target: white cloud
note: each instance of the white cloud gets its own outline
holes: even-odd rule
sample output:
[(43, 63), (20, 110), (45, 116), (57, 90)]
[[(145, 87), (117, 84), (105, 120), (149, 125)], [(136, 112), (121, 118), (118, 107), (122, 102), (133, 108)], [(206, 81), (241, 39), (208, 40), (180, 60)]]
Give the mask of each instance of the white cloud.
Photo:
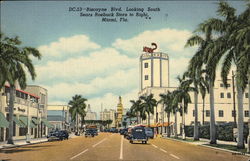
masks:
[(112, 45), (114, 47), (118, 49), (122, 50), (126, 52), (126, 54), (133, 56), (139, 56), (142, 51), (143, 46), (145, 46), (152, 47), (150, 46), (152, 42), (156, 43), (158, 46), (158, 51), (166, 52), (167, 53), (171, 56), (173, 57), (178, 56), (191, 56), (189, 55), (194, 53), (192, 49), (185, 49), (184, 47), (187, 40), (192, 34), (190, 31), (186, 30), (181, 30), (171, 29), (167, 28), (167, 29), (156, 30), (152, 31), (146, 31), (132, 38), (125, 40), (121, 39), (117, 39)]
[(48, 56), (51, 57), (61, 57), (74, 54), (79, 54), (79, 52), (82, 52), (91, 49), (96, 49), (100, 48), (100, 45), (90, 41), (89, 37), (88, 37), (85, 35), (74, 35), (76, 36), (68, 37), (60, 37), (58, 41), (50, 43), (49, 45), (45, 45), (38, 47), (38, 49), (45, 58)]
[(83, 56), (76, 58), (71, 58), (64, 61), (50, 61), (45, 65), (40, 65), (36, 66), (36, 71), (37, 69), (38, 76), (37, 80), (42, 83), (51, 83), (54, 81), (58, 82), (58, 80), (67, 81), (86, 81), (86, 79), (93, 78), (97, 76), (104, 76), (115, 73), (118, 70), (123, 70), (138, 67), (138, 59), (129, 58), (125, 55), (121, 55), (117, 50), (111, 48), (107, 48), (94, 52), (90, 53), (89, 56)]

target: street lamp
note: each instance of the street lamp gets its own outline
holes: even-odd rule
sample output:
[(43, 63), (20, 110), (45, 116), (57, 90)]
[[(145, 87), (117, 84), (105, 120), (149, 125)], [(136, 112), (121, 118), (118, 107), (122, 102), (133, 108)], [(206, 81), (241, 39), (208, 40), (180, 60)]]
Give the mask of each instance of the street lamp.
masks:
[(30, 123), (29, 114), (29, 110), (30, 106), (33, 101), (32, 97), (31, 99), (30, 97), (30, 102), (28, 102), (27, 116), (27, 128), (26, 141), (28, 143), (30, 143)]

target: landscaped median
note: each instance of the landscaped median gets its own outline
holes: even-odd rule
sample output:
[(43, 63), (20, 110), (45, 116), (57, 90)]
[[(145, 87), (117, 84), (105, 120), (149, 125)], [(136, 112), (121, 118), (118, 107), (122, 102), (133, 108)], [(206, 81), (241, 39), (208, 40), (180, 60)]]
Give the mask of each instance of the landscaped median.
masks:
[[(185, 142), (190, 144), (202, 146), (214, 149), (221, 150), (225, 151), (230, 152), (234, 155), (243, 155), (250, 156), (250, 154), (247, 153), (247, 149), (238, 149), (236, 145), (232, 145), (232, 143), (231, 142), (219, 141), (218, 139), (217, 144), (209, 144), (209, 140), (199, 139), (201, 140), (195, 141), (192, 138), (186, 137), (187, 138), (183, 140), (181, 137), (172, 137), (172, 135), (169, 139), (169, 137), (163, 137), (161, 138), (174, 140), (176, 141)], [(219, 143), (222, 142), (224, 143)]]

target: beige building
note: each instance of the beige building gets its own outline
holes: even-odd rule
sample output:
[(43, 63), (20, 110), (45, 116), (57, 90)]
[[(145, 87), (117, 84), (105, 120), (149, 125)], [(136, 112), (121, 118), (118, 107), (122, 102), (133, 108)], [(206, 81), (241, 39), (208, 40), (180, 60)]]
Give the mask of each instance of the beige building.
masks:
[[(26, 90), (21, 90), (17, 88), (15, 93), (14, 104), (13, 133), (14, 131), (13, 140), (20, 139), (25, 139), (28, 131), (28, 125), (29, 123), (30, 135), (31, 138), (36, 138), (48, 135), (47, 134), (48, 130), (51, 126), (47, 120), (47, 90), (39, 86), (27, 86)], [(8, 137), (8, 130), (7, 130), (9, 122), (8, 123), (9, 117), (9, 106), (8, 108), (10, 94), (10, 90), (9, 85), (5, 85), (0, 92), (0, 121), (1, 119), (0, 128), (0, 141), (5, 141)]]
[(116, 111), (112, 109), (106, 110), (108, 109), (104, 109), (104, 111), (101, 111), (100, 114), (100, 120), (112, 120), (112, 125), (111, 123), (110, 127), (116, 127), (116, 123), (115, 120), (116, 122), (115, 115)]
[(89, 103), (87, 109), (86, 113), (85, 120), (96, 120), (97, 119), (97, 115), (96, 112), (92, 112), (91, 109), (90, 105)]
[[(169, 68), (169, 58), (167, 54), (161, 53), (142, 53), (140, 60), (140, 85), (141, 89), (139, 92), (139, 97), (143, 95), (148, 95), (152, 93), (157, 101), (160, 99), (159, 94), (164, 93), (177, 89), (177, 87), (169, 87)], [(233, 89), (232, 76), (230, 74), (228, 81), (228, 89), (224, 88), (218, 72), (215, 82), (214, 89), (215, 115), (215, 119), (217, 123), (225, 123), (234, 121), (234, 116)], [(166, 114), (163, 110), (163, 105), (159, 104), (154, 110), (154, 115), (151, 115), (151, 121), (153, 128), (158, 126), (159, 133), (163, 122), (164, 122), (164, 126), (168, 124)], [(192, 102), (188, 106), (188, 110), (185, 116), (185, 125), (192, 125), (194, 121), (194, 92), (190, 93)], [(248, 122), (249, 112), (248, 97), (250, 97), (246, 89), (243, 100), (244, 116), (244, 122)], [(210, 120), (210, 115), (209, 94), (206, 94), (205, 100), (204, 115), (204, 120), (207, 124)], [(202, 123), (203, 117), (203, 104), (201, 96), (202, 95), (198, 95), (198, 119), (199, 123)], [(182, 119), (178, 112), (177, 126), (178, 124), (178, 130), (180, 133), (180, 127)], [(235, 102), (236, 116), (237, 114), (237, 94), (235, 91)], [(170, 124), (173, 124), (175, 115), (171, 114)], [(147, 124), (147, 119), (142, 123)], [(164, 132), (166, 131), (166, 128), (163, 128)]]
[(47, 118), (49, 122), (53, 125), (53, 129), (57, 129), (62, 130), (60, 129), (66, 130), (70, 130), (71, 116), (70, 118), (69, 107), (68, 105), (48, 105), (47, 112)]

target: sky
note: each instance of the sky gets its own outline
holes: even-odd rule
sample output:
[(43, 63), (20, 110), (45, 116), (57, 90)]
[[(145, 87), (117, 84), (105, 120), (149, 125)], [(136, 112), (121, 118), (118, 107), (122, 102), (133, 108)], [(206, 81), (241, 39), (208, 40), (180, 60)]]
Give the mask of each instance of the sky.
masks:
[[(86, 103), (91, 105), (92, 111), (100, 112), (102, 103), (104, 109), (116, 109), (119, 95), (123, 97), (123, 106), (128, 109), (131, 105), (130, 100), (135, 100), (138, 98), (139, 86), (139, 58), (142, 53), (142, 46), (149, 46), (153, 42), (157, 43), (158, 47), (157, 51), (163, 52), (168, 54), (170, 58), (170, 86), (174, 87), (178, 85), (176, 77), (184, 72), (187, 67), (189, 61), (196, 51), (196, 47), (190, 48), (183, 48), (187, 40), (192, 35), (198, 24), (209, 18), (218, 16), (216, 12), (217, 8), (216, 1), (107, 1), (103, 2), (99, 1), (1, 1), (1, 32), (10, 37), (18, 36), (22, 42), (22, 46), (30, 46), (38, 49), (42, 55), (42, 60), (33, 59), (37, 76), (34, 82), (29, 79), (28, 84), (33, 84), (41, 86), (48, 90), (49, 104), (67, 104), (75, 94), (80, 94), (89, 100)], [(106, 13), (110, 13), (111, 7), (121, 8), (123, 10), (118, 13), (132, 13), (136, 14), (136, 12), (148, 14), (148, 17), (131, 16), (127, 17), (128, 21), (124, 22), (117, 18), (118, 22), (102, 22), (101, 18), (93, 16), (92, 17), (80, 16), (80, 12), (95, 14), (95, 12), (88, 12), (83, 9), (90, 8), (102, 8), (107, 9)], [(244, 10), (244, 2), (240, 1), (228, 1), (239, 13)], [(143, 8), (144, 12), (138, 11), (126, 11), (126, 8)], [(68, 11), (73, 7), (82, 8), (82, 11)], [(158, 11), (147, 11), (147, 7), (158, 8)]]

